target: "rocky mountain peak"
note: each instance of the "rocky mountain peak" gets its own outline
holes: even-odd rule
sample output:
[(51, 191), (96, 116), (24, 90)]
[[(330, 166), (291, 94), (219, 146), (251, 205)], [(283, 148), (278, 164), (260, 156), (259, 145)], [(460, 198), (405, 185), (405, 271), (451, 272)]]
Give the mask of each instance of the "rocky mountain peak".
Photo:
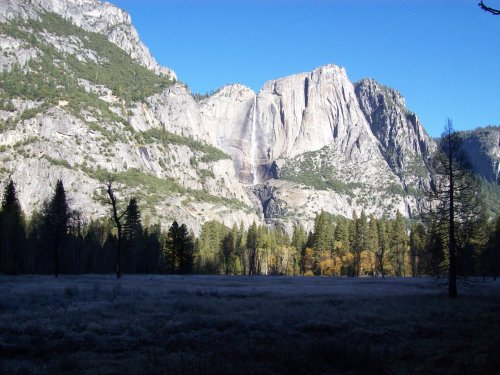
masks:
[(419, 170), (425, 175), (425, 161), (433, 152), (435, 145), (424, 129), (415, 113), (411, 111), (406, 107), (404, 99), (399, 92), (381, 84), (372, 79), (364, 79), (355, 84), (355, 91), (361, 108), (370, 126), (373, 133), (380, 143), (380, 148), (385, 158), (398, 175), (402, 177), (408, 169)]
[(480, 175), (487, 181), (500, 185), (500, 126), (487, 126), (489, 127), (480, 128), (470, 131), (460, 132), (463, 139), (463, 145), (476, 172)]
[(41, 11), (55, 13), (84, 30), (104, 34), (110, 42), (114, 43), (142, 65), (158, 74), (162, 74), (172, 79), (176, 79), (175, 72), (169, 68), (161, 67), (154, 59), (146, 46), (142, 43), (136, 30), (132, 25), (131, 18), (126, 12), (110, 3), (96, 0), (1, 0), (0, 5), (0, 23), (17, 18), (28, 19), (38, 19)]

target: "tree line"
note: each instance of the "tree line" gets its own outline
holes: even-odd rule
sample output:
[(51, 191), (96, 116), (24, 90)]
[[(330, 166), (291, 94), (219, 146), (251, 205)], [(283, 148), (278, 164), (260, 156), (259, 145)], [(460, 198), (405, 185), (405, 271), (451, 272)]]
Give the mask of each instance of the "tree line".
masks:
[(5, 186), (0, 212), (0, 273), (9, 274), (54, 274), (57, 278), (58, 274), (111, 273), (116, 272), (118, 277), (123, 273), (193, 273), (194, 236), (184, 224), (180, 225), (174, 221), (166, 233), (159, 224), (143, 227), (140, 210), (135, 198), (130, 199), (120, 218), (123, 222), (120, 231), (122, 244), (119, 243), (117, 227), (111, 218), (106, 219), (86, 221), (80, 212), (70, 208), (62, 180), (58, 180), (53, 194), (43, 205), (39, 211), (34, 211), (29, 221), (21, 210), (14, 182), (11, 178)]
[(130, 198), (127, 207), (120, 212), (112, 178), (108, 179), (106, 190), (111, 213), (108, 219), (85, 221), (81, 213), (70, 209), (62, 181), (57, 181), (53, 195), (27, 220), (21, 209), (14, 183), (11, 178), (5, 186), (0, 212), (0, 272), (8, 274), (31, 273), (53, 273), (56, 277), (61, 273), (105, 273), (116, 272), (117, 278), (123, 273), (219, 274), (252, 275), (390, 276), (448, 276), (449, 297), (457, 297), (457, 276), (490, 275), (495, 278), (500, 269), (500, 215), (494, 221), (487, 217), (484, 205), (481, 201), (480, 186), (461, 145), (462, 140), (449, 119), (429, 166), (433, 177), (427, 192), (428, 206), (418, 221), (407, 221), (398, 211), (395, 218), (377, 218), (354, 212), (351, 219), (323, 212), (317, 214), (312, 231), (306, 232), (300, 224), (295, 225), (291, 238), (278, 223), (274, 228), (254, 223), (247, 229), (241, 224), (230, 228), (217, 221), (205, 222), (197, 239), (185, 224), (179, 225), (175, 220), (166, 232), (159, 224), (143, 226), (140, 209), (135, 197)]
[[(308, 232), (298, 223), (290, 237), (279, 224), (274, 228), (254, 223), (247, 229), (242, 223), (231, 228), (217, 221), (206, 221), (197, 238), (184, 224), (179, 225), (175, 220), (166, 231), (158, 224), (144, 226), (142, 221), (140, 208), (136, 199), (132, 197), (123, 211), (112, 213), (109, 218), (86, 222), (80, 213), (69, 206), (63, 182), (57, 181), (53, 194), (28, 220), (21, 210), (14, 182), (10, 179), (4, 189), (0, 215), (0, 272), (7, 274), (72, 274), (95, 273), (133, 273), (263, 275), (348, 276), (445, 276), (449, 265), (444, 235), (445, 229), (436, 222), (409, 222), (398, 212), (394, 219), (369, 217), (362, 211), (359, 216), (355, 211), (351, 219), (333, 215), (323, 211), (317, 214), (313, 230)], [(461, 229), (457, 245), (457, 257), (458, 273), (463, 276), (480, 275), (494, 276), (499, 272), (500, 216), (494, 221), (481, 217)], [(110, 181), (108, 193), (114, 197)]]

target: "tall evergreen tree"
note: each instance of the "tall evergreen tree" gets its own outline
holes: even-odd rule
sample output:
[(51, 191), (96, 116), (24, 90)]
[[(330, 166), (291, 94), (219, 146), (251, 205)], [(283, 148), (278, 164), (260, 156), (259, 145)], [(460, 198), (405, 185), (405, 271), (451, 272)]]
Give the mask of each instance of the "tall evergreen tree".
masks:
[(313, 263), (313, 271), (315, 275), (319, 275), (322, 273), (321, 269), (321, 265), (326, 259), (324, 258), (331, 258), (332, 253), (333, 233), (332, 224), (328, 214), (322, 210), (315, 218), (314, 230)]
[(406, 232), (404, 219), (401, 213), (397, 211), (395, 219), (391, 227), (392, 230), (390, 238), (390, 251), (389, 256), (396, 276), (406, 276), (406, 267), (408, 247), (409, 240), (408, 236)]
[(349, 221), (349, 230), (348, 228), (349, 236), (349, 259), (348, 272), (348, 276), (356, 276), (358, 269), (358, 265), (356, 257), (356, 253), (359, 248), (359, 239), (357, 235), (358, 223), (358, 218), (356, 210), (353, 210), (352, 220)]
[(45, 227), (48, 231), (49, 235), (53, 261), (53, 270), (55, 277), (59, 277), (60, 269), (61, 250), (68, 233), (71, 215), (71, 214), (68, 204), (64, 187), (62, 180), (58, 180), (56, 184), (55, 191), (50, 201), (45, 207), (43, 214), (45, 223)]
[(143, 233), (143, 230), (141, 222), (141, 215), (139, 207), (137, 201), (135, 197), (130, 199), (125, 212), (125, 221), (123, 227), (123, 234), (126, 239), (130, 241), (139, 240)]
[(355, 261), (355, 276), (359, 276), (362, 270), (361, 267), (361, 258), (362, 252), (366, 250), (368, 241), (368, 236), (369, 228), (366, 214), (364, 208), (361, 213), (360, 217), (355, 224), (356, 231), (354, 244), (355, 243), (354, 249)]
[(306, 245), (307, 241), (307, 235), (303, 227), (299, 224), (294, 224), (294, 230), (292, 236), (292, 245), (297, 255), (295, 259), (299, 262), (295, 265), (298, 266), (300, 274), (303, 275), (305, 271), (304, 268), (304, 263), (302, 257), (302, 255), (305, 250)]
[(199, 238), (199, 246), (197, 266), (200, 272), (211, 274), (221, 274), (225, 272), (225, 265), (223, 244), (225, 236), (231, 231), (224, 224), (214, 220), (204, 222)]
[(143, 229), (141, 221), (141, 213), (136, 199), (134, 197), (130, 199), (125, 212), (123, 228), (123, 239), (126, 245), (124, 249), (124, 253), (125, 265), (128, 272), (135, 273), (144, 271), (146, 259), (145, 258), (144, 248), (145, 242), (143, 236)]
[(187, 226), (183, 224), (179, 227), (178, 240), (178, 247), (179, 269), (179, 274), (188, 274), (192, 273), (193, 269), (194, 261), (194, 234), (189, 232)]
[(494, 223), (487, 243), (480, 257), (481, 270), (482, 276), (490, 275), (495, 281), (500, 272), (500, 215), (498, 215)]
[(445, 246), (443, 242), (443, 236), (438, 227), (431, 227), (427, 237), (425, 260), (426, 270), (426, 274), (439, 277), (441, 276), (441, 270), (443, 267), (443, 263), (445, 258), (444, 254), (444, 250)]
[(175, 220), (169, 229), (165, 245), (165, 250), (170, 266), (170, 272), (173, 273), (186, 274), (192, 272), (194, 261), (194, 241), (193, 237), (189, 232), (185, 224), (179, 225)]
[(376, 273), (376, 255), (379, 248), (378, 227), (378, 220), (372, 215), (371, 215), (369, 223), (367, 241), (366, 245), (367, 257), (369, 258), (370, 270), (370, 274), (375, 277)]
[(349, 269), (350, 265), (347, 260), (349, 255), (350, 248), (349, 235), (349, 231), (350, 225), (348, 220), (344, 218), (338, 218), (337, 221), (334, 232), (334, 242), (333, 247), (334, 255), (340, 260), (341, 264), (340, 274), (349, 274)]
[(389, 245), (388, 234), (388, 229), (386, 225), (386, 220), (382, 219), (377, 222), (378, 242), (378, 247), (376, 253), (376, 270), (384, 279), (385, 275), (385, 265), (387, 250)]
[(248, 265), (249, 263), (248, 275), (252, 275), (256, 274), (257, 268), (256, 270), (257, 264), (257, 236), (258, 236), (256, 223), (254, 221), (248, 230), (247, 235), (246, 245), (248, 250)]
[(26, 238), (24, 217), (17, 195), (14, 182), (10, 179), (5, 188), (0, 213), (0, 272), (8, 274), (15, 274), (23, 271), (22, 263), (23, 261), (23, 254), (21, 252), (25, 247)]
[(422, 254), (425, 252), (425, 241), (427, 234), (424, 225), (421, 223), (417, 223), (412, 226), (410, 233), (409, 243), (410, 247), (410, 261), (412, 277), (419, 276), (419, 273)]

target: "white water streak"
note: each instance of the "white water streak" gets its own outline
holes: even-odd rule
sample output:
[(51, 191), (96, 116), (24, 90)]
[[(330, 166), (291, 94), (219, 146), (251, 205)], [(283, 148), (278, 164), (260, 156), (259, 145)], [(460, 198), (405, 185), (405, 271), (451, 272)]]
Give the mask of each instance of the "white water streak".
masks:
[(257, 107), (256, 95), (254, 98), (252, 118), (251, 139), (251, 150), (250, 154), (251, 164), (251, 171), (253, 178), (253, 185), (257, 184), (258, 183), (257, 176), (257, 172), (255, 163), (256, 153), (257, 142), (256, 141), (256, 105)]

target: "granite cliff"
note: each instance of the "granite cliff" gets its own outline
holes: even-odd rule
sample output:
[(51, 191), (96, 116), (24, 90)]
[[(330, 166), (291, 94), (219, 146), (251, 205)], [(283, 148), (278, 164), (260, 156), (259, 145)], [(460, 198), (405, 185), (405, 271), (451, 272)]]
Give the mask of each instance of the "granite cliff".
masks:
[[(167, 226), (174, 218), (199, 231), (202, 222), (214, 219), (227, 223), (279, 222), (289, 228), (298, 221), (308, 227), (320, 209), (347, 216), (355, 210), (377, 215), (394, 215), (397, 209), (407, 216), (418, 215), (422, 201), (422, 189), (429, 184), (428, 158), (437, 146), (426, 133), (416, 114), (408, 110), (400, 93), (369, 79), (352, 84), (343, 68), (333, 65), (322, 66), (313, 71), (268, 81), (257, 94), (241, 84), (229, 85), (200, 100), (185, 85), (178, 83), (172, 70), (158, 65), (141, 41), (127, 14), (113, 5), (95, 0), (7, 0), (0, 3), (0, 161), (0, 180), (4, 182), (10, 174), (17, 183), (23, 209), (29, 214), (49, 196), (57, 179), (63, 178), (74, 207), (89, 217), (105, 217), (108, 208), (102, 204), (102, 185), (110, 175), (116, 179), (122, 201), (133, 195), (137, 196), (144, 215)], [(488, 179), (499, 179), (498, 142), (489, 149), (478, 153), (478, 166)], [(467, 143), (472, 155), (477, 149), (473, 136)]]

